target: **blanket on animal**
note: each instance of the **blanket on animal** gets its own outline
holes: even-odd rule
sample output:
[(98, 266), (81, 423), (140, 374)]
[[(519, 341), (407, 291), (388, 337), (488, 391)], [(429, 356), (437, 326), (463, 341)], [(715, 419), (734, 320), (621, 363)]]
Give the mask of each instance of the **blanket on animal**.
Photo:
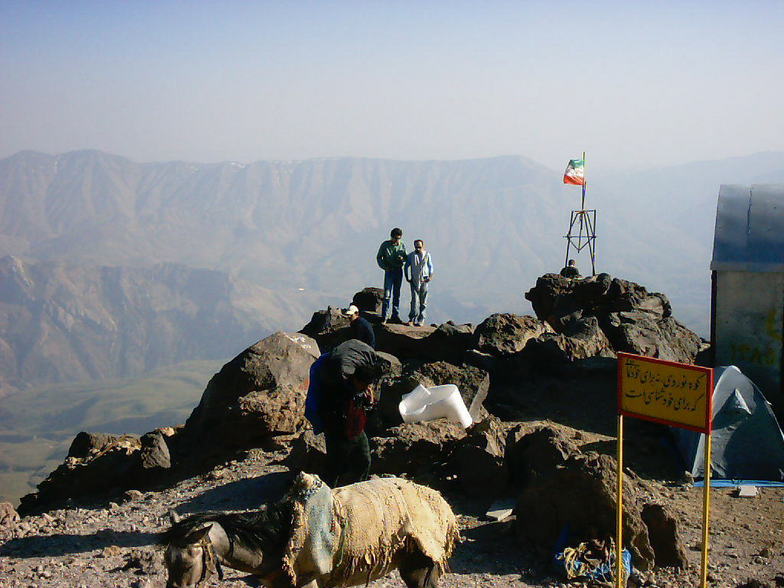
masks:
[(294, 586), (301, 586), (315, 578), (330, 586), (354, 586), (382, 577), (398, 566), (401, 556), (417, 550), (433, 561), (441, 573), (447, 569), (447, 561), (459, 539), (459, 526), (451, 508), (437, 491), (400, 478), (378, 478), (331, 490), (316, 476), (300, 473), (289, 496), (295, 500), (292, 535), (284, 555), (283, 568)]

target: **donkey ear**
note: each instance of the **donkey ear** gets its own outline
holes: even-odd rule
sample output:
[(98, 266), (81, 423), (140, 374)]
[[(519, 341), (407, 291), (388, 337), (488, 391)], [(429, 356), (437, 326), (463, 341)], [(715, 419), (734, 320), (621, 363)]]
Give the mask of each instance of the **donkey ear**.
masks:
[(181, 520), (181, 518), (173, 509), (168, 511), (168, 516), (170, 521), (172, 525), (179, 523)]
[(188, 534), (184, 541), (186, 544), (196, 543), (202, 540), (206, 536), (208, 535), (211, 529), (211, 525), (207, 525)]

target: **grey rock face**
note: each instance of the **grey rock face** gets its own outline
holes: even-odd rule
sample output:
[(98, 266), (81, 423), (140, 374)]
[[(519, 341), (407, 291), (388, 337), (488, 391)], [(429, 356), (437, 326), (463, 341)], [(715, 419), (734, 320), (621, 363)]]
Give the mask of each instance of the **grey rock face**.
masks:
[(547, 274), (538, 278), (536, 286), (525, 294), (526, 299), (530, 300), (538, 317), (548, 323), (559, 334), (572, 340), (550, 337), (550, 346), (558, 347), (569, 361), (599, 355), (604, 351), (633, 353), (685, 363), (693, 363), (701, 347), (701, 338), (673, 318), (670, 302), (663, 293), (650, 293), (641, 285), (604, 274), (580, 280), (570, 280), (555, 274)]

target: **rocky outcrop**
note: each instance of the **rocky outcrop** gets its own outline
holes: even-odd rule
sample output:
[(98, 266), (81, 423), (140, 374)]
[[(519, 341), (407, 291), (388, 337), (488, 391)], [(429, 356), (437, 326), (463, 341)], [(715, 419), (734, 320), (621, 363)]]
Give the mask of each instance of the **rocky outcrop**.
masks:
[(505, 444), (504, 462), (510, 483), (518, 487), (523, 487), (534, 479), (546, 476), (564, 464), (569, 459), (581, 453), (576, 444), (564, 433), (558, 429), (551, 427), (536, 428), (532, 430), (528, 426), (518, 425), (507, 433)]
[(374, 287), (367, 287), (353, 295), (352, 303), (362, 312), (380, 314), (382, 309), (384, 294), (383, 289)]
[(572, 362), (598, 356), (603, 357), (611, 357), (615, 356), (609, 341), (599, 326), (596, 318), (590, 316), (568, 321), (563, 327), (562, 332), (558, 333), (549, 332), (529, 341), (522, 354), (531, 361), (537, 362), (541, 364), (559, 364)]
[(304, 417), (304, 404), (310, 367), (319, 356), (319, 348), (315, 341), (306, 335), (278, 332), (254, 344), (225, 365), (209, 382), (198, 405), (187, 420), (183, 434), (187, 440), (198, 444), (202, 452), (224, 454), (234, 449), (263, 446), (265, 439), (276, 435), (295, 433), (302, 424)]
[(494, 417), (489, 417), (469, 428), (466, 437), (459, 442), (449, 458), (448, 466), (451, 472), (457, 476), (461, 489), (469, 496), (494, 498), (505, 494), (507, 487), (504, 465), (505, 433), (501, 421)]
[(521, 316), (508, 313), (496, 313), (488, 317), (477, 326), (474, 332), (474, 347), (482, 352), (501, 357), (510, 355), (523, 350), (530, 339), (535, 339), (546, 332), (552, 332), (552, 328), (544, 321), (530, 316)]
[(329, 306), (326, 310), (319, 310), (314, 312), (310, 322), (301, 329), (300, 333), (309, 336), (317, 342), (319, 348), (322, 352), (326, 352), (343, 342), (351, 338), (350, 322), (349, 318), (343, 315), (340, 309), (336, 309)]
[[(509, 432), (505, 456), (506, 466), (516, 488), (520, 488), (516, 509), (518, 534), (525, 544), (547, 552), (568, 526), (570, 535), (568, 541), (571, 546), (584, 541), (613, 537), (615, 532), (617, 473), (617, 463), (613, 457), (592, 452), (584, 454), (563, 432), (551, 427), (544, 427), (528, 432), (521, 426)], [(629, 473), (624, 478), (624, 541), (632, 550), (634, 565), (643, 570), (659, 565), (683, 567), (686, 563), (685, 554), (677, 530), (677, 520), (663, 507), (648, 503), (646, 497), (653, 494), (643, 481)]]
[(110, 436), (100, 445), (96, 444), (99, 436), (94, 436), (95, 444), (86, 444), (85, 440), (91, 436), (87, 433), (81, 433), (75, 439), (65, 461), (37, 486), (37, 492), (22, 497), (19, 509), (20, 514), (25, 515), (59, 505), (68, 499), (79, 500), (88, 500), (97, 496), (107, 496), (127, 488), (137, 487), (142, 483), (140, 461), (141, 442), (138, 437), (130, 435)]
[(449, 422), (444, 419), (430, 422), (410, 424), (404, 424), (391, 429), (386, 437), (377, 437), (373, 438), (372, 472), (379, 474), (411, 475), (416, 477), (433, 478), (440, 478), (449, 457), (459, 441), (467, 435), (459, 424)]
[[(516, 509), (518, 534), (528, 545), (540, 549), (553, 546), (568, 524), (570, 531), (569, 545), (598, 538), (602, 539), (614, 536), (616, 505), (616, 461), (609, 456), (590, 453), (571, 457), (561, 466), (544, 475), (532, 479), (519, 495)], [(647, 529), (641, 517), (641, 498), (632, 479), (627, 479), (624, 485), (624, 541), (631, 549), (635, 566), (644, 570), (649, 569), (654, 563), (654, 553), (648, 537)]]
[[(605, 274), (574, 280), (564, 278), (557, 274), (547, 274), (537, 279), (537, 285), (525, 294), (526, 299), (530, 300), (537, 317), (547, 322), (558, 334), (578, 339), (583, 342), (574, 345), (558, 339), (555, 343), (565, 354), (579, 356), (590, 351), (590, 347), (603, 350), (606, 338), (610, 351), (635, 353), (685, 363), (692, 363), (701, 347), (700, 337), (674, 319), (669, 299), (662, 293), (650, 293), (641, 285)], [(604, 336), (598, 336), (597, 327)], [(591, 343), (585, 342), (593, 338), (597, 339)]]

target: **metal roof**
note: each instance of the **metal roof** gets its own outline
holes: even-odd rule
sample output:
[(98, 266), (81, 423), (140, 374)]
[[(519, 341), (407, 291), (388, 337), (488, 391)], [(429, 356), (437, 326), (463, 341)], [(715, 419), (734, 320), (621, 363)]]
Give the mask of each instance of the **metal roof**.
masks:
[(750, 186), (746, 185), (721, 185), (719, 192), (711, 269), (723, 271), (784, 272), (784, 184), (755, 184)]

